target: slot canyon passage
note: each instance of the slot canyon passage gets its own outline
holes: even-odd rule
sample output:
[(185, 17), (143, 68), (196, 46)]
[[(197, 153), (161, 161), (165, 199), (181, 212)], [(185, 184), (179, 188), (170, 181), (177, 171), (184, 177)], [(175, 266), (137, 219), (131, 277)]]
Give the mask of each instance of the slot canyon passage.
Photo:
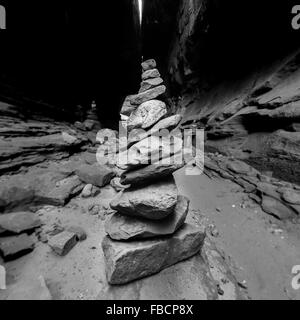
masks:
[[(108, 300), (127, 299), (229, 300), (248, 299), (300, 299), (300, 292), (292, 287), (292, 268), (300, 264), (300, 33), (290, 28), (292, 1), (226, 0), (143, 0), (141, 17), (138, 0), (101, 1), (100, 5), (37, 6), (38, 15), (31, 14), (25, 6), (18, 19), (25, 27), (0, 36), (6, 50), (1, 50), (0, 97), (0, 299)], [(162, 164), (157, 161), (184, 152), (182, 138), (159, 139), (160, 128), (180, 134), (187, 130), (204, 129), (204, 163), (196, 156), (184, 157), (184, 163)], [(114, 146), (122, 144), (119, 129), (120, 119), (130, 134), (125, 146), (130, 151), (126, 161), (120, 164), (116, 159), (128, 154), (122, 148), (116, 156)], [(145, 165), (150, 153), (158, 156), (156, 163)], [(197, 149), (197, 139), (193, 135), (193, 150)], [(111, 160), (105, 165), (102, 158)], [(171, 146), (174, 154), (167, 153)]]

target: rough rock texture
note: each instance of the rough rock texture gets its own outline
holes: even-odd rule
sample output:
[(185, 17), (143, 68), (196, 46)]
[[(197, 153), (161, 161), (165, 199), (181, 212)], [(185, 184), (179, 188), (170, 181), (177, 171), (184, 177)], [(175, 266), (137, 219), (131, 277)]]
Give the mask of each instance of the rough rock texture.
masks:
[(127, 242), (120, 242), (111, 240), (107, 237), (103, 240), (102, 245), (107, 267), (106, 269), (107, 279), (110, 284), (122, 284), (154, 274), (194, 255), (201, 249), (205, 236), (204, 229), (192, 227), (191, 225), (185, 224), (180, 230), (171, 237), (154, 240)]
[(33, 205), (45, 204), (54, 205), (64, 205), (73, 197), (79, 194), (85, 185), (73, 173), (75, 170), (74, 163), (70, 162), (71, 169), (56, 164), (52, 164), (45, 168), (39, 167), (32, 168), (26, 173), (22, 173), (9, 176), (2, 176), (0, 187), (0, 212), (21, 211), (29, 208)]
[(152, 70), (150, 69), (155, 69), (157, 65), (155, 60), (153, 59), (149, 59), (145, 61), (141, 64), (143, 71)]
[(75, 139), (77, 138), (65, 139), (62, 134), (54, 134), (41, 137), (33, 138), (20, 137), (9, 140), (4, 140), (0, 141), (0, 150), (2, 151), (0, 156), (1, 162), (0, 170), (3, 172), (15, 169), (25, 165), (32, 165), (44, 161), (48, 158), (53, 159), (60, 157), (66, 157), (72, 153), (72, 148), (82, 145), (82, 141)]
[(110, 183), (113, 188), (118, 192), (123, 190), (126, 189), (127, 189), (131, 186), (129, 185), (124, 185), (121, 183), (121, 179), (120, 177), (116, 177), (110, 181), (112, 182)]
[(290, 189), (286, 188), (281, 190), (282, 192), (282, 198), (287, 202), (291, 204), (300, 205), (300, 192), (293, 189)]
[(182, 120), (182, 116), (178, 114), (171, 116), (161, 120), (152, 127), (152, 131), (151, 132), (153, 133), (162, 129), (166, 129), (171, 130), (175, 128), (179, 123)]
[[(71, 176), (59, 181), (55, 184), (55, 188), (49, 190), (45, 184), (48, 181), (40, 179), (41, 183), (40, 187), (44, 186), (41, 190), (36, 190), (35, 195), (39, 202), (43, 202), (54, 205), (65, 205), (67, 201), (71, 198), (80, 194), (84, 186), (84, 185), (77, 176)], [(51, 179), (51, 174), (49, 178)]]
[(165, 218), (169, 215), (172, 214), (177, 202), (178, 192), (174, 180), (170, 180), (168, 181), (163, 181), (138, 189), (129, 189), (119, 193), (115, 199), (114, 198), (110, 204), (111, 208), (123, 214), (130, 216), (146, 218), (152, 220), (160, 220)]
[(162, 95), (166, 92), (166, 87), (163, 85), (159, 85), (161, 86), (158, 86), (143, 92), (131, 97), (130, 102), (133, 105), (139, 105), (147, 101), (151, 100), (156, 99)]
[(139, 93), (141, 93), (158, 86), (162, 84), (163, 83), (163, 79), (161, 78), (152, 78), (154, 79), (149, 79), (142, 81), (140, 91), (139, 89)]
[(205, 171), (209, 176), (211, 175), (217, 174), (226, 179), (232, 180), (243, 188), (252, 200), (253, 199), (260, 204), (262, 208), (267, 214), (271, 215), (280, 220), (292, 220), (298, 217), (300, 212), (299, 201), (299, 186), (294, 184), (282, 181), (259, 172), (254, 168), (247, 164), (239, 160), (234, 160), (225, 156), (220, 155), (216, 156), (211, 154), (206, 154), (204, 165), (205, 165)]
[(288, 219), (296, 217), (296, 213), (291, 209), (283, 204), (279, 201), (271, 197), (265, 196), (263, 196), (262, 203), (262, 208), (265, 212), (274, 216), (282, 220)]
[(40, 226), (41, 225), (41, 221), (40, 220), (36, 214), (31, 212), (15, 212), (17, 213), (12, 213), (0, 215), (0, 235), (6, 232), (10, 232), (18, 234), (25, 231), (29, 231), (34, 229)]
[(64, 256), (68, 254), (72, 248), (76, 245), (77, 241), (77, 234), (73, 232), (69, 231), (64, 231), (50, 238), (49, 242), (48, 243), (54, 252), (61, 256)]
[(157, 163), (159, 160), (164, 159), (164, 164), (168, 164), (172, 163), (171, 156), (182, 152), (183, 144), (183, 140), (177, 134), (171, 135), (162, 136), (159, 134), (154, 134), (145, 139), (130, 147), (128, 151), (119, 154), (118, 165), (122, 169), (126, 170), (130, 168), (133, 168), (152, 163)]
[(55, 160), (68, 157), (74, 153), (80, 151), (88, 140), (71, 125), (66, 123), (57, 123), (50, 119), (41, 119), (39, 120), (28, 118), (28, 115), (25, 122), (20, 111), (20, 110), (12, 112), (10, 110), (18, 107), (15, 106), (0, 102), (0, 163), (0, 174), (14, 170), (18, 170), (22, 167), (31, 166), (49, 159)]
[(76, 234), (77, 240), (79, 241), (83, 241), (87, 239), (87, 234), (86, 232), (82, 227), (78, 226), (71, 226), (65, 229), (68, 231), (68, 232)]
[(102, 187), (110, 183), (111, 179), (114, 177), (115, 173), (107, 167), (101, 166), (96, 163), (97, 164), (89, 165), (83, 165), (78, 168), (77, 167), (76, 173), (80, 180), (85, 183), (94, 185), (95, 186)]
[(110, 238), (114, 240), (126, 240), (150, 238), (154, 237), (167, 235), (171, 235), (175, 232), (182, 226), (185, 221), (189, 208), (189, 200), (182, 196), (178, 196), (178, 201), (174, 210), (174, 213), (170, 215), (166, 218), (162, 220), (156, 221), (152, 221), (126, 216), (119, 213), (115, 213), (110, 219), (106, 221), (105, 229)]
[(121, 286), (108, 286), (102, 290), (98, 296), (100, 300), (200, 300), (235, 300), (246, 299), (242, 293), (236, 280), (221, 254), (206, 237), (200, 255), (200, 252), (190, 259), (180, 262), (152, 276)]
[[(268, 14), (270, 8), (266, 5), (259, 6), (255, 1), (247, 1), (244, 18), (234, 14), (244, 5), (236, 3), (225, 4), (221, 1), (195, 1), (181, 0), (177, 12), (177, 21), (173, 28), (173, 39), (170, 44), (171, 49), (168, 59), (168, 77), (172, 90), (173, 111), (183, 115), (182, 125), (186, 128), (204, 128), (207, 134), (205, 146), (208, 151), (216, 151), (245, 161), (261, 171), (271, 171), (276, 178), (300, 184), (299, 159), (299, 138), (297, 134), (300, 121), (299, 114), (300, 54), (299, 44), (280, 17), (286, 9), (283, 3), (272, 7), (272, 14)], [(220, 56), (219, 49), (227, 47), (226, 54)], [(277, 41), (283, 44), (284, 50), (277, 50)], [(255, 39), (256, 48), (249, 43), (250, 38)], [(272, 20), (277, 29), (269, 29)], [(246, 67), (244, 61), (252, 61)], [(265, 20), (266, 15), (270, 15), (270, 20)], [(259, 46), (261, 54), (256, 54)], [(241, 40), (240, 33), (245, 34)], [(253, 18), (257, 23), (252, 24)]]
[(145, 80), (153, 78), (159, 78), (160, 76), (160, 74), (158, 70), (156, 69), (151, 69), (153, 70), (148, 70), (143, 73), (142, 76), (142, 80)]
[(181, 121), (182, 117), (181, 115), (175, 115), (171, 116), (161, 120), (154, 125), (151, 129), (147, 131), (140, 129), (133, 129), (133, 130), (129, 132), (128, 141), (128, 146), (132, 146), (131, 145), (140, 141), (152, 135), (155, 135), (159, 133), (159, 131), (164, 129), (171, 130), (175, 129), (179, 123)]
[(173, 163), (175, 164), (153, 164), (139, 169), (133, 170), (126, 172), (121, 175), (121, 183), (126, 185), (137, 186), (142, 186), (171, 175), (175, 171), (181, 168), (185, 164), (179, 164)]
[(134, 95), (129, 95), (131, 96), (127, 96), (125, 99), (120, 112), (122, 114), (128, 116), (135, 110), (137, 106), (136, 105), (132, 105), (131, 103), (131, 99), (134, 98)]
[(81, 197), (86, 198), (87, 198), (91, 197), (93, 188), (93, 185), (91, 184), (87, 184), (83, 189), (81, 193)]
[(128, 130), (130, 130), (138, 128), (147, 129), (151, 127), (167, 114), (167, 110), (166, 105), (164, 102), (157, 100), (151, 100), (141, 104), (130, 116), (128, 120), (127, 125)]
[(0, 238), (0, 251), (2, 255), (5, 260), (10, 260), (16, 257), (16, 256), (20, 256), (29, 252), (33, 250), (35, 245), (33, 238), (25, 234), (21, 234), (23, 235)]

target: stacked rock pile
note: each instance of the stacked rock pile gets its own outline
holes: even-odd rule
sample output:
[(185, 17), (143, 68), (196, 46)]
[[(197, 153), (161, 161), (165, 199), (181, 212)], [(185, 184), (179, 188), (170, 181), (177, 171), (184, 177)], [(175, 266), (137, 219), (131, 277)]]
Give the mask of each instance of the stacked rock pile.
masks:
[(112, 209), (116, 211), (106, 223), (105, 227), (107, 235), (102, 242), (102, 246), (105, 258), (107, 279), (110, 284), (119, 285), (154, 274), (194, 255), (201, 249), (205, 236), (204, 228), (197, 228), (185, 222), (189, 209), (189, 199), (179, 194), (172, 173), (182, 167), (183, 163), (172, 161), (172, 155), (182, 152), (183, 144), (181, 138), (176, 138), (171, 143), (169, 139), (161, 139), (157, 133), (162, 129), (175, 129), (181, 120), (181, 115), (168, 116), (166, 104), (157, 98), (167, 91), (156, 67), (156, 62), (151, 59), (142, 63), (143, 72), (141, 88), (138, 94), (126, 98), (121, 113), (128, 116), (127, 127), (130, 131), (128, 144), (130, 148), (123, 154), (127, 161), (120, 165), (124, 171), (121, 177), (121, 183), (130, 187), (120, 192), (110, 205)]

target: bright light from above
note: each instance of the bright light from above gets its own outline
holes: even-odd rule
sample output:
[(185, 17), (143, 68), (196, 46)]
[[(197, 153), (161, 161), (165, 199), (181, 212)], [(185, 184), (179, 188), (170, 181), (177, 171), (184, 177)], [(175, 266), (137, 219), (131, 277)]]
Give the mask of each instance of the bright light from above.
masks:
[(142, 16), (143, 6), (142, 1), (144, 0), (138, 0), (139, 10), (140, 26), (142, 23)]

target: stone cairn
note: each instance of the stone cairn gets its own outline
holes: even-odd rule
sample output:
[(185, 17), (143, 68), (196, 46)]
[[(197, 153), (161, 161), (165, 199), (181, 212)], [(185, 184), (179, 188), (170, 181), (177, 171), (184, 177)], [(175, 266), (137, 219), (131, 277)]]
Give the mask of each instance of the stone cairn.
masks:
[(86, 118), (85, 122), (84, 123), (87, 128), (91, 130), (95, 130), (97, 131), (101, 129), (101, 125), (99, 120), (98, 117), (97, 113), (96, 104), (94, 100), (91, 105), (91, 108), (87, 111)]
[[(202, 246), (205, 236), (204, 228), (197, 228), (185, 222), (189, 209), (189, 199), (179, 194), (172, 173), (185, 165), (170, 161), (163, 162), (159, 160), (170, 157), (170, 139), (159, 140), (158, 132), (162, 129), (174, 130), (178, 126), (181, 120), (181, 115), (168, 116), (166, 104), (157, 98), (163, 96), (166, 90), (159, 72), (156, 68), (156, 61), (152, 59), (142, 63), (143, 70), (141, 88), (138, 94), (126, 97), (121, 113), (122, 117), (127, 116), (127, 129), (129, 130), (128, 149), (124, 154), (127, 161), (119, 166), (123, 171), (120, 181), (122, 185), (130, 186), (119, 193), (109, 206), (116, 211), (105, 223), (105, 228), (107, 235), (103, 240), (102, 244), (106, 265), (106, 273), (108, 282), (113, 285), (121, 285), (156, 273), (181, 261), (189, 258), (198, 253)], [(181, 138), (173, 140), (172, 151), (173, 155), (182, 152), (183, 144)], [(149, 154), (156, 155), (156, 162), (145, 165), (149, 159)]]

